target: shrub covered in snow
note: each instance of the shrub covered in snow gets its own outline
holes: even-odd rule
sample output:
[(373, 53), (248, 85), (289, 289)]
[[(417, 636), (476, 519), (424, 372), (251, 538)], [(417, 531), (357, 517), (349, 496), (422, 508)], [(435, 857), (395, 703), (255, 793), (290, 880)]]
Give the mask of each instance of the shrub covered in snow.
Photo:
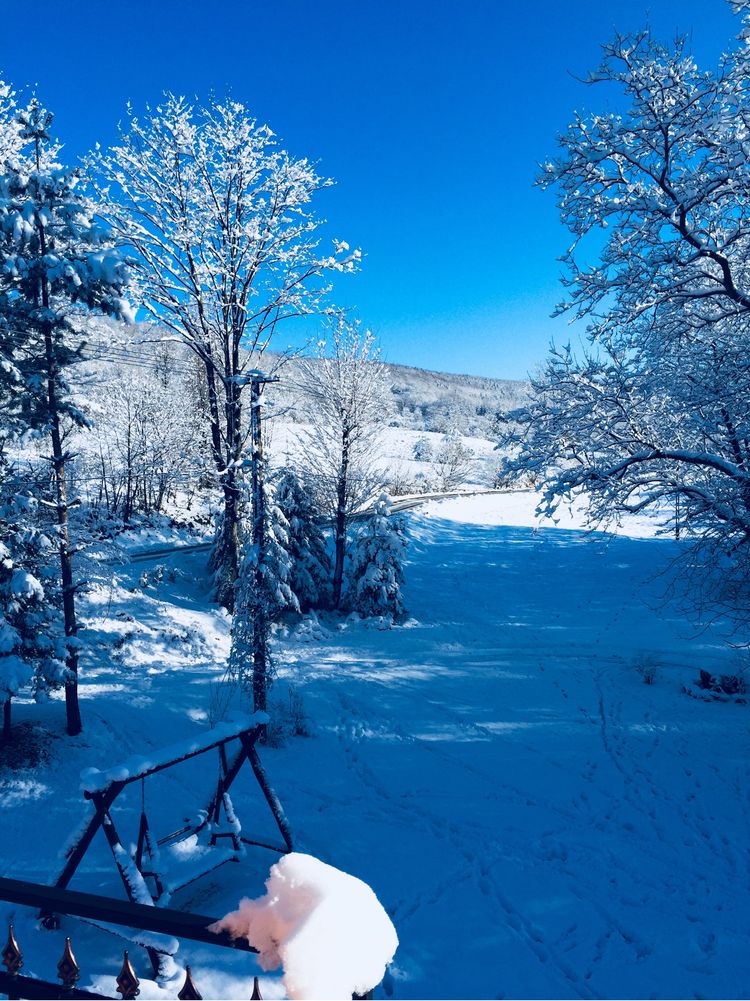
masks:
[(261, 967), (270, 970), (282, 965), (284, 985), (290, 999), (349, 999), (354, 994), (364, 995), (382, 980), (386, 966), (392, 959), (398, 945), (397, 934), (390, 919), (371, 888), (366, 883), (308, 855), (291, 852), (272, 866), (266, 885), (267, 893), (257, 900), (242, 899), (238, 910), (229, 914), (210, 928), (215, 931), (227, 930), (235, 938), (244, 937), (258, 950)]
[(462, 485), (472, 474), (474, 467), (474, 452), (462, 442), (460, 437), (454, 431), (445, 434), (439, 447), (434, 454), (433, 463), (435, 478), (435, 487), (440, 490), (452, 490)]
[(402, 560), (408, 544), (405, 521), (401, 516), (392, 514), (390, 500), (387, 494), (381, 494), (359, 532), (354, 542), (349, 570), (347, 599), (351, 608), (368, 617), (384, 616), (395, 619), (404, 615), (406, 611), (401, 591), (404, 579)]

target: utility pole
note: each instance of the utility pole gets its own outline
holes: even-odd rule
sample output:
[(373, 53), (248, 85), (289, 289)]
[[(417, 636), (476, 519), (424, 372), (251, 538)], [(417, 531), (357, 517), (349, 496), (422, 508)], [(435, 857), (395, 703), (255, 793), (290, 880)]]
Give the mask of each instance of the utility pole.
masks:
[(258, 600), (254, 601), (252, 656), (253, 665), (252, 680), (254, 711), (265, 711), (267, 707), (268, 669), (267, 645), (269, 628), (268, 613), (265, 601), (260, 598), (263, 593), (263, 567), (266, 539), (265, 483), (262, 431), (261, 396), (263, 386), (280, 381), (277, 377), (269, 376), (261, 372), (253, 371), (246, 375), (251, 387), (250, 400), (250, 423), (252, 448), (251, 459), (251, 486), (252, 506), (251, 539), (254, 555), (254, 591)]

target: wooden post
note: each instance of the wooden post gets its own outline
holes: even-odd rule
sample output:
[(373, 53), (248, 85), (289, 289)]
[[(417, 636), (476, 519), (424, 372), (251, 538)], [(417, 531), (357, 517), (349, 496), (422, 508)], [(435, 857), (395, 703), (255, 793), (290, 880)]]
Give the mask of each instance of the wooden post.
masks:
[(285, 843), (287, 852), (293, 852), (293, 842), (291, 829), (281, 804), (266, 775), (254, 745), (244, 733), (240, 738), (246, 750), (247, 756), (266, 800), (273, 814)]
[(0, 745), (5, 744), (10, 742), (11, 722), (11, 697), (9, 694), (3, 704), (3, 722), (2, 735), (0, 738)]
[[(266, 523), (261, 403), (261, 387), (270, 382), (279, 382), (278, 378), (266, 376), (260, 373), (253, 373), (251, 377), (250, 420), (252, 450), (251, 471), (252, 515), (251, 543), (255, 554), (254, 581), (256, 597), (263, 593), (263, 573), (262, 566), (265, 553), (266, 533)], [(269, 625), (267, 611), (263, 601), (256, 599), (253, 609), (253, 634), (252, 655), (253, 669), (252, 684), (254, 711), (265, 711), (267, 707), (268, 673), (268, 659), (267, 648)]]

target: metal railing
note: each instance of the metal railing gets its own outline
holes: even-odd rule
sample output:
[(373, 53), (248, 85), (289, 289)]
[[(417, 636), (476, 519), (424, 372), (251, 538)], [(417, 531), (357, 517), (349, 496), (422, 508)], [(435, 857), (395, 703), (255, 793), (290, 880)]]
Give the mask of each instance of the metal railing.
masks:
[[(69, 915), (87, 920), (152, 932), (256, 954), (257, 950), (244, 938), (233, 939), (227, 931), (215, 932), (208, 930), (218, 919), (204, 915), (179, 911), (170, 908), (140, 904), (67, 889), (0, 877), (0, 901), (31, 907), (37, 911)], [(4, 970), (0, 970), (0, 993), (13, 1001), (20, 999), (84, 999), (107, 998), (117, 1001), (115, 994), (98, 994), (76, 988), (82, 972), (73, 952), (70, 938), (66, 938), (63, 953), (57, 967), (59, 983), (22, 975), (24, 957), (11, 924), (6, 944), (0, 956)], [(140, 983), (125, 949), (121, 970), (113, 980), (120, 999), (134, 999), (138, 996)], [(190, 967), (186, 966), (184, 983), (178, 995), (179, 1001), (198, 1001), (202, 998)], [(250, 1001), (262, 1001), (257, 976), (254, 983)], [(353, 998), (372, 999), (373, 990), (363, 995), (353, 995)]]
[[(102, 896), (0, 877), (0, 900), (33, 908), (131, 928), (153, 932), (252, 953), (258, 953), (244, 938), (233, 939), (225, 932), (214, 933), (207, 929), (218, 919), (203, 915), (123, 901)], [(103, 998), (116, 998), (115, 994), (103, 995), (76, 988), (82, 972), (73, 952), (70, 938), (66, 938), (63, 954), (57, 966), (59, 983), (22, 975), (23, 955), (11, 924), (6, 944), (1, 954), (4, 971), (0, 969), (0, 992), (10, 999)], [(118, 997), (125, 999), (135, 998), (139, 991), (139, 981), (125, 949), (120, 973), (113, 979)], [(188, 965), (184, 983), (178, 995), (181, 1001), (202, 998)], [(261, 999), (256, 976), (251, 999)]]

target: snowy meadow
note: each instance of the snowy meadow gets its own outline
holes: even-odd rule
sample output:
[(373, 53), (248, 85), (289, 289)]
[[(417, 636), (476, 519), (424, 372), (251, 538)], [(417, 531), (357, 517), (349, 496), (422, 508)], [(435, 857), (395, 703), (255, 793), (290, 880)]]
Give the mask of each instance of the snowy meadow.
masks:
[[(276, 710), (283, 713), (290, 689), (303, 698), (307, 733), (261, 753), (295, 831), (296, 847), (363, 879), (374, 888), (396, 927), (400, 945), (380, 992), (393, 997), (524, 997), (743, 996), (748, 964), (743, 925), (747, 863), (743, 834), (748, 820), (746, 707), (690, 697), (698, 670), (731, 671), (733, 658), (717, 629), (697, 635), (682, 612), (663, 603), (661, 573), (676, 543), (650, 538), (644, 524), (592, 538), (571, 520), (564, 528), (537, 523), (533, 495), (523, 493), (433, 502), (410, 518), (411, 545), (405, 595), (411, 614), (401, 627), (383, 631), (362, 620), (318, 620), (279, 630), (273, 641), (279, 669)], [(116, 764), (131, 747), (144, 754), (205, 727), (209, 692), (221, 676), (229, 642), (229, 617), (208, 600), (201, 553), (177, 553), (159, 561), (168, 569), (157, 583), (138, 587), (139, 576), (158, 561), (108, 568), (86, 599), (87, 641), (82, 701), (88, 724), (84, 741), (59, 735), (59, 701), (40, 707), (22, 701), (15, 711), (21, 725), (48, 730), (44, 759), (2, 778), (2, 857), (13, 874), (48, 883), (58, 867), (57, 852), (83, 814), (80, 773), (85, 766)], [(259, 897), (274, 854), (249, 848), (246, 857), (177, 893), (171, 905), (217, 915), (234, 909), (242, 896)], [(192, 967), (204, 997), (249, 997), (255, 969), (251, 958), (183, 941), (174, 960)], [(97, 957), (92, 984), (105, 994), (121, 941), (71, 919), (34, 949), (34, 971), (51, 977), (64, 934), (74, 933), (79, 952)], [(168, 830), (212, 779), (187, 767), (150, 790), (155, 825)], [(123, 893), (102, 835), (74, 885), (114, 895)], [(244, 827), (270, 836), (270, 817), (247, 779), (234, 787), (233, 802)], [(143, 997), (170, 997), (182, 985), (179, 974), (159, 988), (136, 956)], [(118, 814), (118, 827), (135, 839), (139, 796), (134, 792)], [(5, 905), (20, 937), (31, 938), (36, 915)], [(260, 975), (263, 997), (282, 996), (277, 978)]]

